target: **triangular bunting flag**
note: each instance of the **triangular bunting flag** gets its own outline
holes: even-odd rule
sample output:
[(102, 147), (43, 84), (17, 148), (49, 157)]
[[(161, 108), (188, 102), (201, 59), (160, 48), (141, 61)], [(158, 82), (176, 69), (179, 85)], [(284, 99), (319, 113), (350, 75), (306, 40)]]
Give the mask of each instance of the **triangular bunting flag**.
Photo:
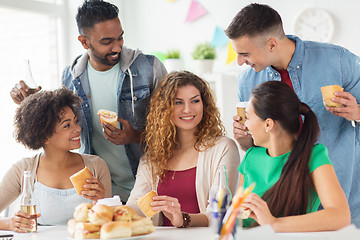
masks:
[(237, 54), (234, 50), (232, 46), (231, 41), (229, 41), (228, 46), (228, 55), (226, 64), (228, 64), (233, 61), (236, 60), (237, 56)]
[(229, 40), (225, 33), (221, 28), (217, 26), (215, 29), (215, 30), (211, 44), (212, 45), (215, 47), (219, 47), (227, 45)]
[(192, 0), (187, 16), (185, 22), (191, 22), (199, 18), (207, 13), (207, 12), (196, 0)]

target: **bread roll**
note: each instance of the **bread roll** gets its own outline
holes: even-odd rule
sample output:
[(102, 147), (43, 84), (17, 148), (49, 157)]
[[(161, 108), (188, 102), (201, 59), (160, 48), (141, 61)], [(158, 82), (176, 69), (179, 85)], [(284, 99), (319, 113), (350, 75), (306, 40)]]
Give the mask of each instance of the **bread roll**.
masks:
[(79, 195), (83, 195), (80, 193), (85, 190), (85, 191), (88, 190), (83, 187), (86, 183), (86, 179), (92, 178), (93, 176), (92, 174), (86, 166), (85, 168), (79, 171), (71, 176), (70, 179), (72, 183)]
[(73, 217), (72, 219), (70, 219), (67, 223), (67, 230), (72, 238), (73, 236), (74, 238), (75, 228), (75, 227), (77, 223)]
[(332, 101), (331, 102), (331, 98), (341, 98), (335, 96), (334, 93), (338, 91), (343, 91), (343, 89), (341, 86), (337, 85), (330, 85), (322, 87), (321, 86), (321, 90), (323, 98), (323, 102), (326, 108), (327, 107), (338, 107), (343, 106), (339, 103), (336, 103)]
[(99, 239), (100, 237), (100, 226), (97, 226), (91, 223), (79, 222), (77, 224), (76, 222), (74, 237), (76, 240), (81, 239)]
[(124, 205), (120, 206), (118, 206), (114, 208), (114, 213), (113, 220), (116, 221), (130, 222), (130, 221), (139, 219), (142, 217), (138, 216), (138, 215), (136, 211), (129, 207)]
[(106, 205), (94, 205), (91, 210), (90, 210), (88, 215), (89, 217), (89, 221), (93, 224), (100, 226), (110, 221), (112, 221), (113, 217), (113, 212), (112, 208)]
[(99, 110), (97, 114), (98, 114), (100, 121), (101, 125), (102, 124), (105, 122), (110, 124), (116, 128), (118, 128), (118, 122), (117, 118), (118, 118), (116, 113), (111, 111), (100, 109), (102, 110)]
[(109, 222), (105, 224), (102, 226), (100, 231), (101, 239), (121, 238), (127, 237), (131, 237), (132, 233), (131, 227), (129, 222), (120, 222), (116, 221), (118, 222)]
[(150, 218), (154, 215), (160, 211), (153, 211), (151, 205), (150, 205), (153, 201), (153, 197), (157, 196), (157, 195), (155, 191), (151, 191), (145, 195), (137, 200), (136, 204), (138, 205), (140, 209), (144, 214), (145, 216)]
[(93, 204), (85, 202), (86, 203), (82, 203), (75, 208), (74, 215), (73, 215), (75, 220), (79, 222), (88, 222), (89, 220), (88, 214), (90, 210), (93, 206)]
[(155, 228), (150, 218), (142, 218), (142, 219), (134, 221), (131, 222), (132, 237), (133, 236), (135, 236), (147, 234), (154, 232)]

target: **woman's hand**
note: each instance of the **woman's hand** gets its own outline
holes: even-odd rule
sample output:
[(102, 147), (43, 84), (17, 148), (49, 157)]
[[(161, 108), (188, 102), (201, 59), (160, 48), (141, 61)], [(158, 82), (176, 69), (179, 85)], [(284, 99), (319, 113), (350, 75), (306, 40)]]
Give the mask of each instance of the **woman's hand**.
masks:
[(183, 219), (181, 211), (181, 207), (179, 202), (178, 199), (172, 197), (164, 196), (155, 196), (157, 197), (153, 197), (154, 202), (150, 203), (154, 211), (162, 211), (164, 215), (168, 218), (175, 227), (181, 227), (183, 224)]
[[(9, 229), (12, 231), (22, 233), (28, 232), (29, 229), (33, 228), (33, 227), (36, 223), (35, 219), (33, 218), (29, 218), (31, 217), (30, 214), (27, 213), (23, 211), (18, 211), (10, 220), (10, 224)], [(40, 214), (37, 214), (37, 218), (40, 217)]]
[(90, 179), (86, 179), (87, 184), (83, 185), (85, 186), (83, 187), (90, 190), (84, 191), (82, 191), (82, 196), (88, 199), (92, 200), (96, 202), (99, 198), (100, 199), (104, 198), (105, 194), (105, 189), (103, 185), (97, 178), (94, 177)]
[(254, 193), (250, 193), (247, 197), (242, 205), (242, 207), (251, 209), (251, 213), (249, 217), (254, 219), (259, 225), (272, 224), (276, 221), (276, 219), (271, 213), (266, 202), (262, 199), (256, 194)]

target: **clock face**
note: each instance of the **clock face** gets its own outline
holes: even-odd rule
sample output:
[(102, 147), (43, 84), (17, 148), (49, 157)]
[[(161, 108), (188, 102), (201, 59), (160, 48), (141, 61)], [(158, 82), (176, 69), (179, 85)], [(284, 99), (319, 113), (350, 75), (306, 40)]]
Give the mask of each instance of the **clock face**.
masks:
[(332, 39), (334, 30), (334, 24), (332, 18), (325, 10), (316, 8), (312, 8), (304, 11), (300, 14), (296, 21), (295, 26), (295, 34), (299, 36), (302, 40), (308, 40), (324, 42), (328, 42)]

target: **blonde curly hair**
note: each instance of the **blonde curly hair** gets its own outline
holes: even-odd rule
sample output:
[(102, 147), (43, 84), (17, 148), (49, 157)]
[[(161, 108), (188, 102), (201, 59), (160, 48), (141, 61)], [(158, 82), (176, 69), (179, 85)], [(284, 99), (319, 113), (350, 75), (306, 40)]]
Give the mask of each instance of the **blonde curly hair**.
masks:
[(175, 98), (179, 88), (189, 85), (193, 86), (199, 90), (203, 104), (203, 115), (202, 119), (198, 125), (198, 128), (195, 134), (195, 141), (194, 148), (199, 151), (203, 151), (215, 145), (217, 137), (225, 135), (225, 129), (220, 120), (220, 114), (214, 100), (212, 91), (207, 82), (194, 74), (187, 71), (170, 72), (162, 81), (158, 89), (151, 99), (150, 104), (150, 110), (147, 119), (147, 124), (143, 140), (146, 146), (145, 153), (147, 164), (151, 166), (152, 174), (155, 179), (159, 178), (161, 180), (164, 176), (167, 170), (167, 161), (173, 157), (173, 150), (180, 144), (177, 140), (176, 135), (176, 127), (172, 121)]

